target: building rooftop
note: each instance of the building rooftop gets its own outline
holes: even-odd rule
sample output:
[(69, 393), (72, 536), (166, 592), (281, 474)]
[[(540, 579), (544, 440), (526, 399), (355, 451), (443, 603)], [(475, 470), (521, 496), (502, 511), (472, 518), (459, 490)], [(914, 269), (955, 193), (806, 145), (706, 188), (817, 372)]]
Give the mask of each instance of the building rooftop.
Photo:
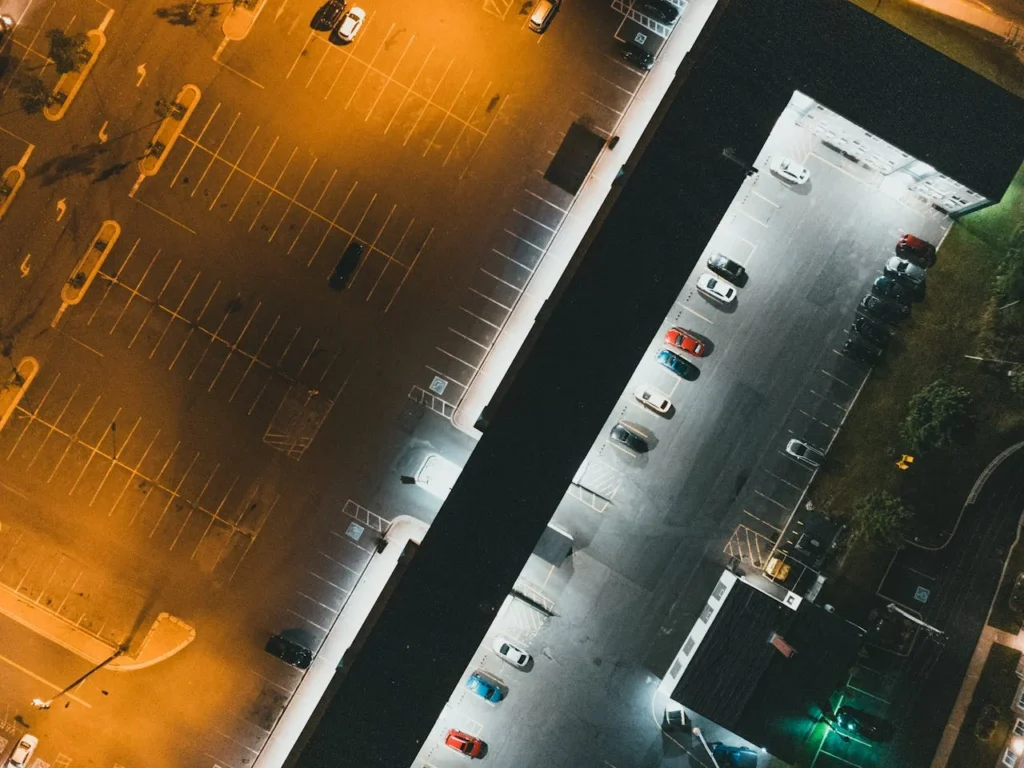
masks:
[(736, 580), (724, 601), (711, 618), (706, 632), (673, 691), (672, 699), (788, 763), (797, 761), (800, 743), (817, 720), (833, 692), (845, 684), (848, 671), (855, 663), (863, 632), (845, 620), (808, 601), (795, 598), (796, 610), (744, 580)]

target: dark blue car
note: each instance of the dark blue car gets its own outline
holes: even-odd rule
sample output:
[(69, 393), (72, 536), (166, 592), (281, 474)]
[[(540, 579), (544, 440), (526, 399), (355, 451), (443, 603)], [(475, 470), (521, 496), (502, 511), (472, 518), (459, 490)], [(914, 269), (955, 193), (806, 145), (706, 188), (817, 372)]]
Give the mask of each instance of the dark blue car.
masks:
[(657, 355), (658, 362), (679, 376), (685, 378), (691, 375), (695, 368), (680, 356), (668, 350), (660, 350)]
[(495, 703), (500, 702), (504, 697), (503, 692), (493, 683), (486, 679), (478, 672), (474, 672), (466, 681), (466, 687), (473, 692), (488, 701)]
[(758, 752), (750, 747), (740, 746), (729, 746), (716, 742), (709, 745), (716, 761), (723, 768), (757, 768), (758, 758)]

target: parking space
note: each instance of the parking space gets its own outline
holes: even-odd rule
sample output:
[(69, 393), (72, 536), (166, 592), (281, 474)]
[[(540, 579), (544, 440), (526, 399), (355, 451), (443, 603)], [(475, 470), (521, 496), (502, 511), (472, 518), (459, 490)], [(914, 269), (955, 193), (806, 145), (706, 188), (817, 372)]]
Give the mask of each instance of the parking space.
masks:
[(284, 76), (290, 87), (302, 87), (313, 98), (330, 103), (347, 121), (361, 119), (368, 130), (396, 136), (403, 146), (412, 146), (420, 156), (461, 175), (500, 113), (504, 95), (508, 90), (497, 75), (451, 56), (425, 38), (397, 29), (395, 23), (379, 28), (371, 17), (354, 44), (343, 48), (331, 43), (323, 32), (309, 32)]
[[(334, 519), (333, 525), (319, 536), (316, 549), (299, 574), (285, 612), (268, 632), (281, 632), (317, 654), (375, 552), (377, 544), (387, 527), (387, 519), (349, 499)], [(251, 669), (231, 695), (240, 705), (234, 712), (226, 711), (227, 719), (217, 727), (209, 729), (210, 750), (223, 764), (244, 765), (252, 761), (266, 743), (275, 725), (302, 681), (304, 672), (266, 654), (261, 654), (257, 669)]]
[(114, 646), (128, 641), (146, 605), (144, 596), (128, 588), (110, 581), (107, 576), (80, 562), (29, 532), (4, 520), (0, 528), (0, 585), (32, 603), (39, 609), (59, 616), (70, 624)]
[(0, 456), (35, 482), (44, 483), (69, 498), (68, 505), (100, 522), (125, 546), (136, 546), (140, 552), (155, 547), (185, 558), (200, 571), (231, 578), (279, 500), (275, 491), (226, 471), (216, 457), (187, 447), (169, 431), (135, 414), (69, 376), (48, 376), (44, 370), (33, 384), (33, 392), (22, 403), (0, 436)]
[[(413, 765), (417, 768), (446, 768), (464, 764), (466, 758), (444, 744), (449, 729), (456, 729), (482, 740), (487, 744), (485, 750), (497, 748), (510, 711), (508, 701), (493, 703), (470, 691), (464, 684), (466, 679), (474, 673), (496, 686), (508, 697), (523, 697), (530, 688), (542, 689), (545, 684), (539, 671), (535, 670), (537, 649), (532, 647), (532, 641), (548, 622), (548, 617), (524, 601), (509, 595), (499, 610), (491, 629), (476, 653)], [(533, 657), (521, 670), (501, 659), (492, 647), (495, 639), (499, 637), (514, 644)]]
[(201, 102), (165, 163), (162, 173), (136, 190), (135, 199), (188, 230), (195, 231), (205, 213), (214, 213), (294, 262), (326, 280), (339, 255), (354, 238), (368, 247), (348, 292), (383, 312), (389, 310), (428, 242), (433, 227), (402, 213), (397, 203), (386, 201), (357, 180), (346, 178), (344, 172), (321, 161), (306, 150), (243, 120), (240, 112), (231, 112), (218, 103)]
[[(64, 315), (61, 329), (82, 344), (101, 347), (112, 341), (236, 407), (238, 411), (272, 426), (284, 402), (294, 402), (317, 417), (317, 426), (340, 395), (352, 366), (339, 340), (287, 321), (274, 294), (258, 297), (243, 296), (188, 262), (138, 240), (115, 249), (82, 302)], [(271, 426), (270, 434), (280, 433)]]

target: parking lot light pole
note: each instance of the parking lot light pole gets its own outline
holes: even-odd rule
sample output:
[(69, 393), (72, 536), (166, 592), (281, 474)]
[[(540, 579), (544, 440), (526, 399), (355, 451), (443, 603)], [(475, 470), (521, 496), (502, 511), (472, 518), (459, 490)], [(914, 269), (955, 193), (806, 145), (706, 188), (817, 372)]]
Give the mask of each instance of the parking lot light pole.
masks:
[(127, 650), (127, 646), (120, 646), (114, 654), (87, 672), (60, 691), (50, 699), (44, 700), (36, 698), (31, 701), (32, 705), (38, 709), (43, 710), (49, 709), (53, 703), (55, 701), (82, 683), (90, 676), (109, 664), (115, 659), (124, 654)]

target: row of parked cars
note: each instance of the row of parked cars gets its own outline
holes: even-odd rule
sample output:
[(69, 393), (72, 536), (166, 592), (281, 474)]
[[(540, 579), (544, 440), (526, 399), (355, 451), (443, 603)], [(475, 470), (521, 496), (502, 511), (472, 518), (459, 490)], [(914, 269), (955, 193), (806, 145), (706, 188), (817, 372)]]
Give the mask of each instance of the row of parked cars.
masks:
[[(474, 694), (493, 704), (501, 702), (506, 696), (506, 690), (482, 670), (476, 670), (467, 679), (465, 685)], [(449, 729), (445, 738), (445, 745), (450, 748), (472, 758), (479, 758), (484, 756), (487, 746), (482, 739), (457, 729)], [(526, 651), (506, 638), (496, 637), (491, 645), (498, 657), (516, 669), (526, 671), (532, 663), (532, 656)]]
[[(668, 329), (663, 340), (664, 347), (656, 353), (657, 362), (681, 378), (694, 379), (700, 372), (683, 354), (695, 358), (704, 358), (708, 350), (706, 342), (687, 329), (677, 326)], [(712, 253), (707, 260), (707, 266), (713, 273), (704, 273), (698, 278), (697, 291), (717, 303), (730, 304), (736, 299), (737, 291), (736, 285), (744, 285), (747, 277), (744, 267), (719, 253)], [(620, 421), (611, 428), (610, 436), (611, 440), (635, 452), (646, 452), (648, 448), (647, 435), (640, 429), (624, 421)], [(661, 416), (668, 416), (673, 406), (667, 395), (646, 383), (634, 391), (634, 398), (642, 406)]]
[(328, 0), (318, 11), (311, 26), (315, 29), (322, 31), (329, 31), (328, 38), (332, 43), (351, 43), (365, 22), (366, 16), (366, 11), (358, 6), (347, 7), (345, 0)]
[(894, 256), (889, 257), (880, 276), (873, 282), (870, 293), (863, 297), (858, 307), (858, 313), (849, 330), (849, 337), (844, 346), (844, 352), (865, 362), (873, 362), (880, 357), (891, 336), (891, 326), (901, 322), (910, 316), (913, 303), (923, 300), (925, 295), (927, 270), (936, 261), (936, 250), (933, 245), (914, 235), (904, 233), (897, 242)]

